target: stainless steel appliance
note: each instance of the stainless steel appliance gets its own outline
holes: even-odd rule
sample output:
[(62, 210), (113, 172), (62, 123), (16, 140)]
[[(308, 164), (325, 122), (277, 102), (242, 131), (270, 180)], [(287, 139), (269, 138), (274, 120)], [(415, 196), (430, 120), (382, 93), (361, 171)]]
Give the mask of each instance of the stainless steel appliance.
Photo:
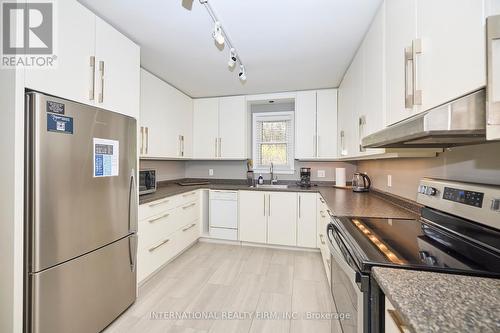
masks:
[(383, 312), (383, 302), (384, 298), (371, 274), (371, 267), (376, 266), (384, 266), (451, 273), (500, 278), (500, 186), (496, 186), (430, 179), (423, 179), (418, 189), (418, 202), (424, 206), (420, 216), (413, 219), (386, 218), (346, 217), (332, 216), (327, 232), (331, 258), (331, 288), (337, 311), (351, 314), (352, 319), (340, 321), (344, 332), (381, 332), (381, 324), (380, 317)]
[(77, 333), (100, 332), (136, 300), (137, 189), (136, 180), (137, 161), (136, 142), (136, 119), (100, 109), (37, 93), (26, 93), (25, 218), (25, 300), (24, 304), (25, 332), (48, 333), (68, 332)]
[(371, 186), (371, 181), (367, 174), (363, 173), (357, 173), (359, 172), (355, 173), (354, 173), (352, 181), (352, 190), (355, 192), (368, 192)]
[[(487, 87), (456, 98), (453, 100), (367, 136), (362, 139), (362, 146), (366, 148), (389, 148), (448, 147), (486, 142), (488, 140), (500, 140), (500, 85), (497, 81), (500, 76), (500, 22), (500, 15), (488, 17), (486, 25), (487, 47)], [(416, 90), (414, 97), (405, 91), (405, 101), (410, 107), (413, 99), (421, 97)], [(414, 54), (410, 49), (409, 55)]]
[(311, 168), (305, 167), (301, 167), (300, 170), (300, 181), (296, 184), (301, 187), (307, 188), (311, 187)]
[(141, 195), (155, 192), (157, 188), (156, 174), (156, 170), (152, 169), (144, 169), (139, 171), (139, 195)]

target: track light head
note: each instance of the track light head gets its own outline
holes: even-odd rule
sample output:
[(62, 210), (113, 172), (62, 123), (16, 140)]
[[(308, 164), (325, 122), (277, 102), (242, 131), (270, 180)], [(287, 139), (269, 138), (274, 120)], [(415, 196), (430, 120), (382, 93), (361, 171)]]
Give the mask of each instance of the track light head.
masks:
[(243, 65), (240, 65), (240, 70), (238, 75), (240, 80), (244, 82), (245, 80), (246, 82), (247, 76), (246, 78), (246, 73), (245, 69)]
[(231, 69), (232, 68), (235, 66), (237, 60), (235, 48), (231, 48), (230, 51), (230, 56), (228, 61), (228, 65)]
[(225, 41), (225, 39), (222, 32), (222, 28), (220, 22), (216, 21), (215, 24), (213, 34), (212, 34), (214, 39), (219, 45), (223, 45)]

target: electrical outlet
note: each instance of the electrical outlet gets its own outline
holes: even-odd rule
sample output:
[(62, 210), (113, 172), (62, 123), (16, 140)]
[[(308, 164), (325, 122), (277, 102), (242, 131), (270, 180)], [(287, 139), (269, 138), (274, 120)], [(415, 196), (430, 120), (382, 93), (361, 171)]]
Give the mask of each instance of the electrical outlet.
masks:
[(317, 177), (320, 178), (324, 178), (326, 177), (325, 170), (317, 170)]
[(214, 174), (214, 170), (213, 169), (209, 169), (208, 174), (209, 172), (209, 176), (213, 176)]
[(392, 175), (387, 175), (387, 185), (388, 187), (392, 187)]

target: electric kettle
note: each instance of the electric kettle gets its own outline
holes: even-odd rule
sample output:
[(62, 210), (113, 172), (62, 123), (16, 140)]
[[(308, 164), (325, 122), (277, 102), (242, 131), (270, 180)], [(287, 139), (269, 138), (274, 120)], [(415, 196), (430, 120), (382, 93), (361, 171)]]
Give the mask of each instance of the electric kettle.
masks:
[(371, 184), (371, 181), (367, 174), (363, 173), (355, 173), (352, 180), (352, 188), (354, 192), (368, 192), (370, 188)]

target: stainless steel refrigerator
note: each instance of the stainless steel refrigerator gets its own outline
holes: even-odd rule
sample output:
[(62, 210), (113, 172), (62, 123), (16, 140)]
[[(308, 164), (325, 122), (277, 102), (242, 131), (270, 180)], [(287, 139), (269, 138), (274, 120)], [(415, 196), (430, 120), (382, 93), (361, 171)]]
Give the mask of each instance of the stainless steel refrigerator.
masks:
[(136, 298), (137, 198), (136, 175), (137, 165), (136, 142), (136, 120), (116, 113), (29, 91), (26, 95), (25, 221), (25, 332), (55, 333), (62, 332), (98, 332), (102, 330), (133, 303)]

